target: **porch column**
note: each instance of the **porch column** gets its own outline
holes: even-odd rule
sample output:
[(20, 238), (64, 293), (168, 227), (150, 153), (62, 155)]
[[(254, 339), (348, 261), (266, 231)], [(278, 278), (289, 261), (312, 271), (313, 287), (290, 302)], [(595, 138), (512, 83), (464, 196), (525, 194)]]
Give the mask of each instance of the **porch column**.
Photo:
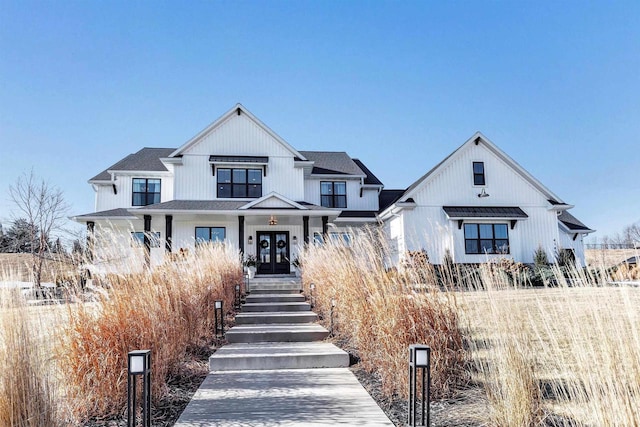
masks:
[(165, 248), (166, 252), (171, 253), (172, 251), (172, 224), (173, 216), (171, 215), (166, 215), (165, 218)]
[(322, 230), (323, 236), (326, 236), (328, 232), (328, 216), (322, 216)]
[(144, 239), (145, 261), (145, 265), (150, 268), (150, 252), (151, 244), (150, 240), (151, 222), (151, 215), (144, 215)]
[(239, 246), (240, 252), (244, 254), (244, 231), (245, 217), (243, 216), (238, 216), (238, 227), (239, 233), (238, 231), (239, 237)]
[(86, 253), (88, 261), (93, 261), (94, 257), (94, 247), (95, 237), (94, 233), (95, 227), (95, 222), (91, 221), (87, 221), (86, 226), (87, 226), (86, 247)]
[(304, 240), (305, 244), (308, 244), (310, 240), (309, 235), (309, 216), (303, 216), (303, 232)]

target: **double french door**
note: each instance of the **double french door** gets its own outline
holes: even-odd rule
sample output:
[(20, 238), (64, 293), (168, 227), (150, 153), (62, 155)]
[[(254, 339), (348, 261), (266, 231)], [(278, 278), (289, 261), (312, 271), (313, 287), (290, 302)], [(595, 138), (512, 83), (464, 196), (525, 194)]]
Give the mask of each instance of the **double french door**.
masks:
[(289, 232), (285, 231), (257, 231), (257, 257), (258, 261), (257, 274), (290, 274), (290, 255)]

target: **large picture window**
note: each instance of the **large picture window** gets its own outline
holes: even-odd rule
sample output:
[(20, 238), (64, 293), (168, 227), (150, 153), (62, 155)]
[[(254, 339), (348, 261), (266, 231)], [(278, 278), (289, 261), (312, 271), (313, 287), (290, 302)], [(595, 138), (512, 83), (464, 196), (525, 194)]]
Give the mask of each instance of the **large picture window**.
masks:
[(161, 179), (133, 178), (132, 206), (144, 206), (161, 202)]
[(509, 249), (508, 227), (507, 224), (464, 224), (465, 246), (465, 254), (509, 254)]
[(262, 196), (262, 169), (237, 169), (219, 168), (217, 171), (217, 198), (258, 198)]
[(226, 231), (225, 227), (195, 227), (195, 234), (196, 244), (211, 242), (223, 242), (226, 236)]
[(321, 181), (321, 206), (332, 208), (347, 208), (346, 189), (346, 181)]

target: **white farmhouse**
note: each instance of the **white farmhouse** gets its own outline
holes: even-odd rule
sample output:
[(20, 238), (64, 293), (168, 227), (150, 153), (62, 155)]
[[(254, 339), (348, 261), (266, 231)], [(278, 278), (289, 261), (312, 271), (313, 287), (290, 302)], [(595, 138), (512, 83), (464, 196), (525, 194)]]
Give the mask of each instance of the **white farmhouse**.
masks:
[(585, 265), (584, 258), (583, 239), (586, 234), (594, 232), (566, 211), (572, 207), (552, 192), (483, 135), (478, 132), (432, 169), (405, 190), (383, 190), (381, 197), (381, 211), (377, 217), (383, 224), (397, 254), (396, 262), (407, 251), (425, 250), (432, 262), (441, 263), (448, 251), (455, 263), (480, 263), (492, 258), (508, 256), (519, 262), (532, 263), (537, 247), (545, 250), (550, 260), (563, 251), (569, 251), (580, 265)]
[(406, 190), (383, 190), (383, 185), (363, 163), (343, 152), (297, 151), (242, 106), (238, 104), (179, 148), (144, 148), (126, 157), (89, 180), (96, 194), (95, 212), (73, 217), (75, 221), (86, 223), (91, 252), (97, 265), (120, 268), (119, 264), (156, 265), (163, 262), (168, 254), (191, 250), (201, 242), (224, 241), (259, 259), (258, 274), (288, 274), (299, 247), (304, 243), (321, 242), (326, 238), (349, 241), (357, 229), (368, 225), (384, 227), (397, 250), (397, 262), (407, 250), (426, 250), (433, 262), (440, 263), (448, 250), (455, 262), (472, 263), (481, 262), (492, 256), (509, 256), (518, 261), (532, 262), (534, 250), (540, 245), (551, 254), (562, 249), (572, 250), (583, 265), (583, 235), (593, 232), (565, 211), (572, 208), (540, 183), (481, 134), (477, 134)]

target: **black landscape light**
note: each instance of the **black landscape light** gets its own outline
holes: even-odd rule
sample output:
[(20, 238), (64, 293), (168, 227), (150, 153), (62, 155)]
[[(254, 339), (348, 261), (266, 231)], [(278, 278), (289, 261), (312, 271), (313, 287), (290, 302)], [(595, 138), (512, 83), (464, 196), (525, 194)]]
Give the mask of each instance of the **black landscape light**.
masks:
[(215, 336), (216, 338), (220, 337), (224, 338), (224, 323), (223, 300), (216, 300), (214, 304), (214, 324)]
[(431, 350), (429, 346), (415, 344), (409, 346), (409, 389), (408, 412), (408, 426), (415, 427), (417, 422), (417, 388), (418, 370), (421, 370), (421, 392), (420, 396), (421, 404), (421, 426), (430, 426), (430, 382), (431, 378), (430, 365), (430, 356)]
[(334, 310), (336, 306), (336, 302), (335, 299), (331, 299), (330, 321), (330, 336), (334, 336)]
[(142, 415), (142, 427), (151, 427), (151, 350), (136, 350), (128, 353), (128, 371), (127, 412), (127, 427), (135, 427), (137, 424), (137, 377), (141, 375), (143, 390)]
[(235, 287), (235, 308), (237, 311), (240, 307), (241, 301), (241, 286), (240, 284), (236, 284)]
[(313, 292), (314, 294), (315, 285), (316, 284), (312, 283), (310, 285), (310, 305), (312, 310), (314, 307), (314, 297)]

